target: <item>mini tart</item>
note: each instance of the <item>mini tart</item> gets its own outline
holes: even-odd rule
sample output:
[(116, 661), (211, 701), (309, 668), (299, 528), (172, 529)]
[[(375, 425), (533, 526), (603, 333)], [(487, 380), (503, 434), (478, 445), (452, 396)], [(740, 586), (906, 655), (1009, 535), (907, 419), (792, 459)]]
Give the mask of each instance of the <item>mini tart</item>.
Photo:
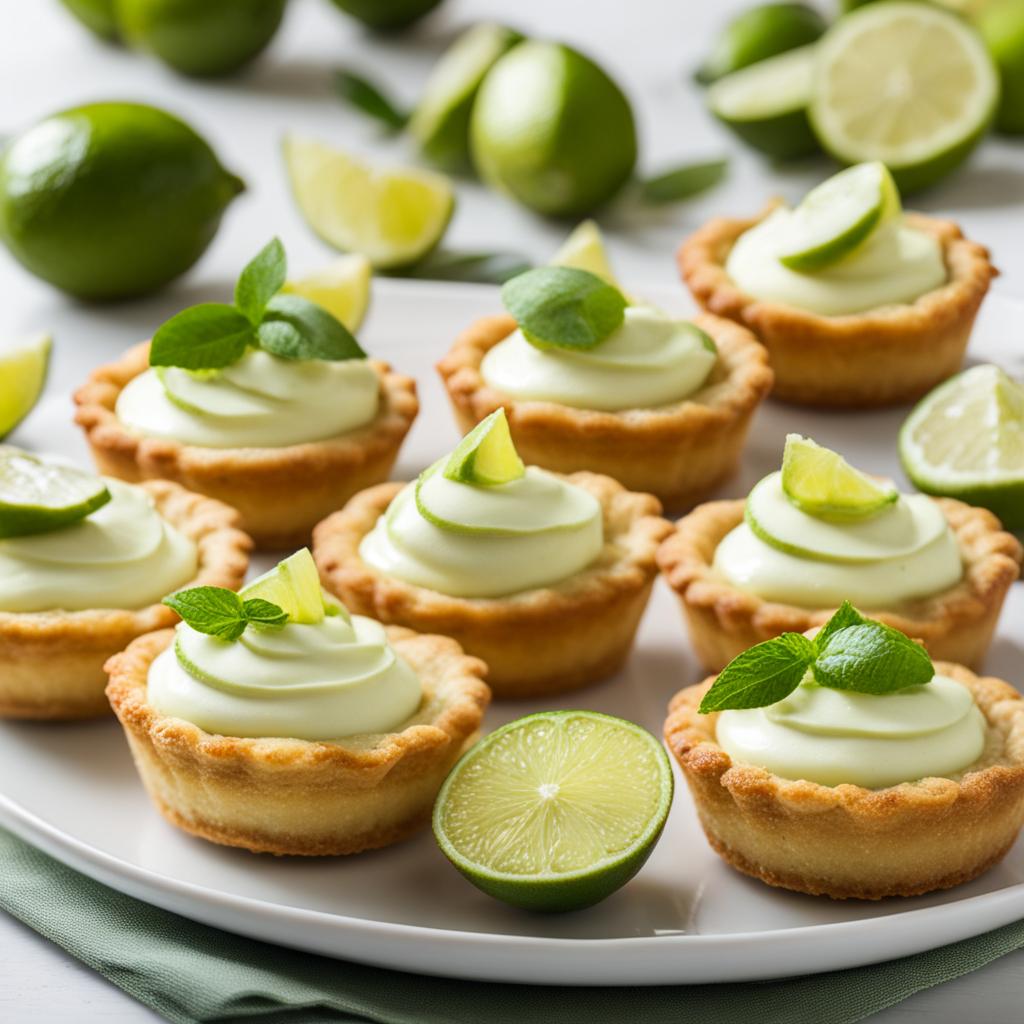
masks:
[(743, 292), (726, 273), (726, 262), (731, 248), (742, 234), (759, 223), (776, 207), (773, 203), (760, 216), (746, 219), (717, 218), (686, 239), (676, 254), (682, 278), (702, 308), (748, 327), (767, 348), (775, 375), (774, 397), (799, 404), (826, 407), (864, 408), (904, 403), (916, 399), (959, 370), (978, 310), (996, 273), (985, 248), (964, 238), (956, 223), (913, 213), (905, 214), (908, 226), (935, 236), (941, 244), (949, 276), (948, 283), (908, 304), (892, 305), (857, 314), (827, 317), (777, 302), (757, 299)]
[[(679, 597), (695, 651), (707, 670), (718, 671), (745, 649), (786, 631), (801, 632), (825, 624), (836, 608), (809, 609), (787, 604), (767, 601), (728, 582), (713, 569), (714, 552), (724, 537), (744, 520), (744, 500), (706, 502), (680, 521), (658, 552), (658, 561), (670, 585)], [(956, 538), (964, 564), (964, 578), (955, 586), (938, 594), (903, 604), (895, 609), (863, 608), (864, 612), (923, 642), (933, 658), (977, 667), (985, 655), (1008, 590), (1019, 575), (1022, 556), (1021, 545), (989, 511), (951, 499), (934, 499), (939, 505)]]
[(1000, 861), (1013, 844), (1024, 821), (1024, 699), (1011, 685), (994, 678), (980, 678), (957, 664), (936, 663), (936, 671), (968, 686), (987, 722), (986, 746), (980, 759), (956, 777), (924, 779), (877, 790), (847, 784), (829, 787), (804, 780), (786, 780), (760, 767), (734, 762), (716, 741), (717, 713), (702, 716), (697, 709), (714, 678), (680, 691), (670, 703), (664, 739), (682, 768), (710, 845), (732, 867), (772, 885), (814, 895), (866, 899), (917, 895), (970, 881)]
[(514, 318), (504, 315), (482, 318), (465, 331), (437, 367), (448, 392), (460, 432), (464, 434), (499, 407), (504, 407), (517, 451), (525, 462), (563, 473), (586, 470), (611, 476), (632, 490), (652, 493), (670, 508), (685, 509), (711, 492), (735, 471), (753, 414), (772, 386), (772, 374), (764, 351), (749, 331), (719, 317), (701, 313), (692, 321), (714, 339), (720, 356), (706, 385), (688, 399), (661, 407), (610, 412), (580, 409), (548, 401), (514, 399), (488, 386), (479, 370), (485, 354), (517, 328)]
[(419, 409), (414, 380), (391, 371), (387, 363), (371, 361), (381, 380), (381, 405), (374, 421), (334, 438), (278, 448), (214, 448), (186, 445), (170, 439), (147, 437), (125, 427), (114, 413), (116, 402), (125, 385), (148, 369), (149, 342), (131, 348), (120, 360), (97, 368), (74, 396), (77, 406), (76, 421), (83, 429), (100, 473), (133, 482), (154, 478), (174, 480), (188, 488), (230, 504), (239, 510), (243, 527), (263, 548), (293, 548), (307, 543), (314, 524), (347, 501), (355, 493), (387, 478), (403, 441)]
[[(110, 708), (104, 694), (106, 661), (140, 635), (172, 625), (178, 618), (167, 606), (157, 604), (136, 610), (105, 609), (27, 613), (0, 612), (0, 717), (35, 719), (79, 719), (109, 714)], [(252, 541), (237, 528), (238, 516), (234, 510), (217, 501), (187, 491), (171, 482), (153, 481), (140, 485), (154, 500), (161, 517), (198, 545), (199, 572), (186, 586), (217, 586), (236, 590), (245, 578)]]
[(242, 738), (210, 734), (188, 721), (159, 714), (147, 701), (148, 672), (153, 660), (172, 643), (173, 631), (165, 630), (141, 637), (107, 663), (109, 701), (124, 728), (142, 781), (159, 811), (171, 824), (211, 842), (274, 854), (311, 856), (349, 854), (385, 846), (406, 838), (428, 822), (438, 790), (452, 766), (479, 729), (489, 698), (485, 666), (477, 659), (465, 656), (454, 640), (391, 627), (387, 639), (419, 675), (425, 694), (419, 710), (394, 733), (355, 735), (333, 743), (284, 738)]
[(595, 564), (554, 585), (498, 598), (472, 599), (453, 597), (382, 575), (362, 561), (358, 547), (404, 485), (391, 482), (362, 492), (314, 530), (314, 555), (325, 587), (339, 596), (352, 612), (426, 632), (452, 636), (467, 652), (483, 659), (488, 666), (488, 682), (496, 697), (513, 699), (551, 695), (587, 686), (616, 672), (627, 658), (657, 571), (654, 553), (672, 526), (659, 516), (661, 505), (654, 496), (630, 492), (609, 477), (581, 472), (567, 478), (592, 494), (603, 504), (604, 547)]

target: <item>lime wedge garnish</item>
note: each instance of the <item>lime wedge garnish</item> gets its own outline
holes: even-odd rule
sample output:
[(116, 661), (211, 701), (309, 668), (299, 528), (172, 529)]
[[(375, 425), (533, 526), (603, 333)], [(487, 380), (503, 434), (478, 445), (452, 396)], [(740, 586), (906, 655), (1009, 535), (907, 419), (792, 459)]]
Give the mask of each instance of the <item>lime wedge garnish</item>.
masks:
[(781, 476), (782, 489), (791, 503), (807, 514), (821, 518), (847, 521), (867, 519), (898, 500), (899, 495), (894, 485), (878, 481), (851, 466), (838, 454), (796, 434), (789, 434), (786, 439)]
[(259, 598), (276, 605), (287, 613), (290, 621), (302, 624), (315, 624), (323, 621), (327, 612), (317, 568), (308, 548), (303, 548), (245, 587), (240, 593), (243, 599)]
[(504, 408), (500, 408), (478, 424), (456, 447), (445, 464), (443, 472), (444, 477), (455, 482), (486, 486), (495, 486), (510, 482), (523, 476), (525, 471), (524, 465), (514, 446)]
[(823, 146), (844, 163), (878, 160), (887, 164), (903, 192), (922, 188), (944, 176), (973, 150), (992, 119), (999, 96), (999, 77), (980, 37), (963, 19), (929, 4), (891, 0), (885, 3), (870, 3), (838, 21), (819, 42), (810, 117)]
[(660, 836), (673, 798), (673, 776), (662, 745), (644, 729), (628, 721), (589, 711), (559, 711), (534, 714), (511, 722), (475, 745), (456, 765), (440, 791), (433, 814), (434, 833), (443, 852), (470, 881), (491, 896), (517, 906), (540, 911), (567, 911), (595, 904), (625, 884), (642, 867)]
[(312, 140), (290, 137), (284, 141), (284, 154), (292, 190), (299, 207), (310, 227), (324, 240), (341, 251), (361, 253), (377, 268), (396, 268), (413, 264), (436, 246), (446, 230), (454, 208), (454, 192), (450, 181), (441, 174), (415, 169), (376, 170), (344, 153)]
[(898, 216), (901, 209), (899, 194), (891, 175), (885, 165), (878, 161), (854, 166), (838, 173), (808, 193), (790, 218), (786, 242), (778, 257), (785, 266), (798, 271), (812, 271), (836, 262), (853, 251), (884, 223)]
[(357, 331), (365, 316), (370, 300), (372, 269), (369, 259), (358, 253), (352, 253), (340, 257), (322, 269), (301, 277), (288, 280), (283, 288), (284, 292), (298, 295), (315, 303), (328, 311), (352, 332)]
[(916, 486), (927, 493), (952, 497), (991, 509), (1011, 529), (1024, 528), (1024, 386), (994, 365), (980, 365), (965, 371), (936, 388), (917, 405), (900, 430), (899, 451), (905, 471)]
[(36, 404), (45, 384), (52, 345), (52, 338), (44, 333), (34, 337), (13, 342), (0, 342), (0, 440), (12, 431)]
[(582, 222), (572, 231), (551, 261), (553, 265), (566, 267), (588, 271), (614, 286), (620, 287), (612, 268), (602, 234), (595, 221), (589, 219)]
[(16, 448), (0, 446), (0, 538), (22, 536), (53, 531), (81, 520), (110, 501), (111, 495), (101, 478), (67, 464), (44, 461)]

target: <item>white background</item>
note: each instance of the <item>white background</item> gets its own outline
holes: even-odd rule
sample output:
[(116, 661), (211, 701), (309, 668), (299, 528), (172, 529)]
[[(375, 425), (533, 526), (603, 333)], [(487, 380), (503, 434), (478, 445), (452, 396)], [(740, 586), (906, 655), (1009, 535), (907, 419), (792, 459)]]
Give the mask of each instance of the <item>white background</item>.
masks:
[[(304, 131), (358, 152), (397, 162), (411, 158), (403, 143), (386, 139), (332, 98), (331, 72), (342, 64), (388, 84), (403, 102), (412, 103), (431, 63), (458, 28), (480, 17), (501, 17), (529, 33), (565, 39), (596, 56), (613, 72), (636, 103), (642, 139), (641, 171), (652, 172), (684, 160), (731, 154), (732, 164), (727, 184), (686, 205), (651, 211), (622, 201), (602, 218), (620, 275), (631, 282), (669, 284), (675, 280), (672, 251), (686, 232), (714, 214), (756, 210), (771, 193), (796, 198), (827, 171), (824, 161), (778, 171), (738, 148), (706, 115), (687, 74), (698, 61), (715, 26), (744, 2), (722, 0), (451, 0), (415, 33), (387, 43), (368, 38), (323, 0), (293, 0), (285, 24), (269, 53), (248, 74), (209, 84), (177, 78), (150, 60), (94, 42), (51, 0), (0, 0), (5, 30), (0, 36), (0, 136), (52, 111), (97, 98), (156, 102), (185, 117), (211, 140), (226, 165), (246, 179), (250, 190), (230, 209), (214, 246), (192, 273), (157, 299), (115, 307), (77, 307), (35, 282), (0, 253), (0, 329), (8, 333), (51, 328), (58, 339), (52, 386), (68, 390), (77, 382), (62, 370), (60, 354), (87, 335), (99, 362), (124, 347), (120, 334), (138, 324), (138, 335), (163, 315), (203, 297), (222, 297), (239, 265), (273, 233), (282, 236), (294, 267), (309, 269), (329, 255), (305, 229), (290, 203), (279, 156), (279, 139), (286, 130)], [(157, 1018), (25, 927), (0, 918), (0, 1020), (144, 1022)], [(914, 201), (914, 206), (955, 216), (969, 235), (987, 244), (1004, 274), (996, 288), (1024, 298), (1024, 142), (989, 141), (965, 172)], [(1024, 952), (876, 1016), (882, 1024), (973, 1020), (991, 1024), (1020, 1021), (1020, 994), (1024, 989)], [(535, 260), (545, 260), (565, 234), (566, 226), (545, 222), (470, 183), (460, 183), (460, 205), (447, 240), (455, 248), (514, 249)], [(114, 328), (105, 343), (104, 324)]]

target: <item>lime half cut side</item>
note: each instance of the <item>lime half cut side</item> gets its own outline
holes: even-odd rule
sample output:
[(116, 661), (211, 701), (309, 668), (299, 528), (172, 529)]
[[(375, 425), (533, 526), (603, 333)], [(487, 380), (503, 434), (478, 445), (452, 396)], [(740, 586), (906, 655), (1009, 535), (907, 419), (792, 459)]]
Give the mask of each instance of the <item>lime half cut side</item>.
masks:
[(0, 446), (0, 538), (22, 536), (53, 531), (78, 522), (110, 501), (111, 495), (102, 478), (65, 463), (43, 461), (16, 448)]
[(927, 493), (955, 498), (992, 510), (1009, 529), (1024, 529), (1024, 386), (993, 364), (977, 365), (944, 383), (920, 401), (905, 422), (899, 436), (900, 457), (905, 470), (916, 487)]
[(516, 906), (539, 911), (568, 911), (596, 904), (626, 883), (645, 863), (664, 827), (673, 796), (673, 775), (663, 747), (651, 734), (634, 723), (587, 710), (537, 713), (509, 723), (481, 741), (459, 761), (441, 789), (433, 814), (434, 833), (443, 852), (472, 883), (493, 897)]
[(13, 430), (35, 406), (45, 385), (52, 346), (52, 338), (47, 334), (40, 334), (32, 337), (11, 342), (0, 342), (0, 441)]
[(494, 486), (508, 483), (523, 476), (525, 467), (514, 446), (504, 408), (500, 408), (478, 424), (459, 444), (446, 462), (443, 474), (446, 478), (458, 482), (489, 486)]
[(316, 565), (308, 548), (303, 548), (245, 587), (240, 593), (243, 599), (260, 599), (268, 601), (285, 611), (291, 622), (303, 624), (315, 624), (323, 621), (327, 611)]

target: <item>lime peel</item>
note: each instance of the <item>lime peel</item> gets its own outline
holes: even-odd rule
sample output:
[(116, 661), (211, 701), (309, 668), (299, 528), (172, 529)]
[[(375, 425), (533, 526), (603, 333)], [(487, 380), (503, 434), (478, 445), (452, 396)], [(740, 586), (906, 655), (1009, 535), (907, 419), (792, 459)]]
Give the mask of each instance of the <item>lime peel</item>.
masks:
[(525, 467), (514, 446), (504, 408), (499, 408), (482, 421), (462, 439), (446, 462), (443, 474), (447, 479), (457, 482), (485, 486), (495, 486), (505, 484), (522, 477), (525, 472)]

